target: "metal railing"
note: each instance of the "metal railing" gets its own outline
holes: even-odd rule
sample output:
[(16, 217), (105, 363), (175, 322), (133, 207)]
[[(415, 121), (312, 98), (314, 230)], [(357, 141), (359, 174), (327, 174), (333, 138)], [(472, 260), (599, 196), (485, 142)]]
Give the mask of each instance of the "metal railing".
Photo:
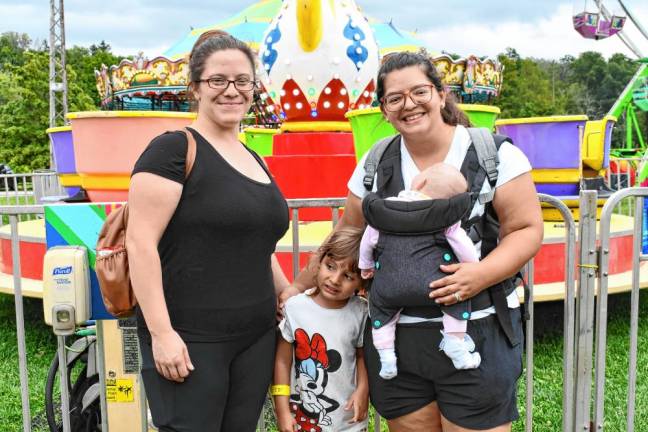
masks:
[(595, 355), (596, 363), (595, 374), (594, 427), (596, 431), (604, 431), (604, 403), (607, 336), (607, 314), (610, 247), (610, 230), (612, 213), (617, 204), (625, 199), (634, 198), (635, 203), (635, 214), (633, 238), (630, 321), (627, 410), (627, 432), (633, 432), (634, 428), (637, 379), (638, 326), (639, 312), (640, 268), (641, 263), (648, 260), (648, 255), (642, 254), (642, 230), (644, 214), (643, 209), (644, 200), (648, 197), (648, 188), (635, 187), (621, 190), (610, 197), (604, 206), (602, 211), (600, 225), (600, 245), (597, 249), (598, 281), (599, 290), (597, 297), (596, 320), (596, 342)]
[[(51, 198), (58, 199), (67, 197), (66, 190), (60, 185), (57, 173), (50, 170), (40, 170), (32, 173), (18, 174), (4, 174), (0, 175), (0, 206), (23, 206), (27, 205), (41, 204)], [(38, 216), (31, 214), (22, 214), (18, 217), (20, 221), (33, 219)], [(0, 217), (0, 225), (8, 224), (8, 217), (4, 215)]]
[[(573, 373), (574, 365), (575, 313), (575, 270), (576, 226), (573, 216), (569, 208), (560, 200), (550, 195), (538, 194), (540, 201), (549, 204), (558, 209), (563, 218), (565, 227), (565, 281), (563, 339), (563, 431), (569, 431), (572, 423), (574, 400), (573, 390), (574, 386), (574, 378)], [(533, 431), (534, 357), (534, 294), (535, 258), (527, 264), (527, 286), (524, 297), (527, 318), (526, 323), (526, 345), (525, 349), (526, 367), (525, 429), (528, 432)]]
[[(606, 172), (606, 179), (607, 183), (612, 190), (617, 191), (623, 190), (632, 187), (636, 187), (640, 186), (639, 181), (639, 170), (645, 159), (641, 157), (626, 157), (622, 158), (610, 158), (610, 163), (614, 162), (616, 166), (615, 170), (608, 168)], [(623, 202), (618, 200), (616, 208), (612, 211), (616, 214), (628, 216), (634, 216), (634, 197)]]
[(20, 244), (18, 232), (18, 224), (20, 216), (43, 216), (44, 212), (43, 206), (12, 206), (0, 205), (0, 216), (8, 218), (10, 226), (10, 233), (12, 260), (13, 283), (16, 323), (16, 328), (21, 396), (22, 406), (23, 428), (24, 432), (31, 432), (31, 420), (29, 396), (29, 387), (27, 362), (23, 302), (21, 271), (20, 248)]
[[(605, 364), (610, 227), (613, 209), (624, 199), (636, 198), (635, 209), (634, 233), (629, 372), (627, 417), (628, 431), (633, 431), (636, 393), (638, 312), (639, 294), (639, 268), (641, 263), (648, 260), (648, 255), (641, 254), (641, 233), (643, 200), (648, 194), (648, 188), (629, 188), (615, 193), (604, 206), (600, 224), (600, 246), (596, 248), (596, 191), (581, 192), (579, 234), (580, 258), (576, 267), (576, 225), (568, 208), (555, 197), (539, 195), (540, 200), (557, 208), (565, 219), (565, 278), (563, 372), (563, 431), (589, 430), (591, 401), (594, 400), (593, 415), (595, 430), (602, 430), (605, 386)], [(20, 274), (20, 244), (17, 227), (21, 216), (43, 217), (44, 208), (40, 205), (0, 205), (0, 216), (9, 220), (12, 251), (16, 322), (24, 431), (29, 432), (31, 428), (22, 288)], [(526, 365), (526, 431), (533, 431), (534, 362), (533, 329), (534, 309), (534, 260), (528, 264), (528, 289), (524, 299), (530, 319), (526, 322), (527, 344), (525, 349)], [(292, 223), (293, 276), (299, 272), (299, 252), (312, 252), (313, 246), (300, 245), (299, 232), (299, 209), (320, 207), (331, 208), (333, 228), (337, 222), (340, 208), (345, 204), (345, 199), (306, 199), (288, 201)], [(259, 430), (264, 431), (270, 426), (265, 419), (273, 417), (268, 403), (266, 411), (259, 420)], [(375, 412), (373, 431), (380, 431), (380, 416)], [(592, 372), (595, 372), (595, 393), (592, 399)], [(596, 296), (595, 283), (598, 271), (599, 296)], [(576, 268), (578, 268), (578, 296), (575, 288)], [(592, 353), (596, 354), (594, 366), (592, 360)]]

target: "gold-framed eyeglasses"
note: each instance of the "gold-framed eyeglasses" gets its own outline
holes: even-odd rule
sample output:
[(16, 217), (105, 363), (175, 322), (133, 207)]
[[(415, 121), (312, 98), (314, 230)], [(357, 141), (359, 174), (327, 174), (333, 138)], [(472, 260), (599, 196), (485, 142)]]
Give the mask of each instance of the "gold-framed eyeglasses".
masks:
[(385, 110), (391, 112), (399, 111), (405, 106), (406, 98), (409, 97), (415, 105), (419, 105), (427, 103), (432, 99), (434, 85), (428, 84), (424, 84), (412, 88), (404, 92), (395, 93), (391, 93), (385, 96), (380, 100)]
[(205, 79), (197, 80), (197, 83), (205, 82), (211, 88), (215, 90), (219, 90), (226, 91), (230, 84), (233, 84), (235, 88), (239, 91), (245, 92), (250, 91), (257, 87), (256, 81), (251, 80), (247, 78), (239, 78), (235, 80), (230, 80), (220, 77), (213, 77)]

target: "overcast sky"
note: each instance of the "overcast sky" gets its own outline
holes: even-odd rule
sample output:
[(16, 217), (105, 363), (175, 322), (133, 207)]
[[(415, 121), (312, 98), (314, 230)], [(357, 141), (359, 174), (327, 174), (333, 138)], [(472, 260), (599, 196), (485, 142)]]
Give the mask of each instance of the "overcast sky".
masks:
[[(587, 50), (598, 51), (607, 57), (618, 51), (634, 57), (617, 37), (596, 41), (583, 39), (572, 29), (571, 15), (592, 1), (577, 0), (570, 2), (555, 0), (445, 0), (355, 0), (366, 14), (384, 21), (392, 20), (397, 27), (406, 30), (416, 31), (432, 51), (445, 51), (466, 55), (470, 54), (494, 56), (512, 46), (524, 57), (559, 58), (567, 54), (576, 55)], [(85, 46), (105, 40), (117, 54), (132, 55), (142, 51), (150, 58), (163, 52), (187, 33), (191, 27), (203, 27), (215, 24), (256, 2), (252, 0), (227, 1), (171, 0), (65, 0), (66, 42), (68, 46), (78, 45)], [(26, 33), (33, 39), (47, 39), (49, 28), (49, 0), (0, 0), (0, 33), (10, 31)], [(624, 0), (632, 13), (641, 20), (644, 28), (648, 28), (648, 0)], [(648, 57), (648, 43), (632, 25), (627, 25), (626, 32)], [(615, 1), (604, 1), (611, 11), (621, 10)]]

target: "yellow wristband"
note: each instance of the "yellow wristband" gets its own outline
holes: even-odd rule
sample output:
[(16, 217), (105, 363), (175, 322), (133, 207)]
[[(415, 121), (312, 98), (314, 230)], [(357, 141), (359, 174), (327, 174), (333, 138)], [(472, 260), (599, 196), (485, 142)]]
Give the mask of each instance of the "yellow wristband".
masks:
[(270, 391), (271, 395), (274, 396), (290, 396), (290, 386), (288, 385), (272, 385)]

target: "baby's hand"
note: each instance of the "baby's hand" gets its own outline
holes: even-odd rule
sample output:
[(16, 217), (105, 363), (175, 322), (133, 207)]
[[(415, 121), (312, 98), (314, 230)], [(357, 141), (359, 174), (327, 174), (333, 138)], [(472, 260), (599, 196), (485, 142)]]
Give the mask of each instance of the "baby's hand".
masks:
[(370, 279), (374, 277), (374, 269), (361, 269), (361, 277), (364, 279)]

